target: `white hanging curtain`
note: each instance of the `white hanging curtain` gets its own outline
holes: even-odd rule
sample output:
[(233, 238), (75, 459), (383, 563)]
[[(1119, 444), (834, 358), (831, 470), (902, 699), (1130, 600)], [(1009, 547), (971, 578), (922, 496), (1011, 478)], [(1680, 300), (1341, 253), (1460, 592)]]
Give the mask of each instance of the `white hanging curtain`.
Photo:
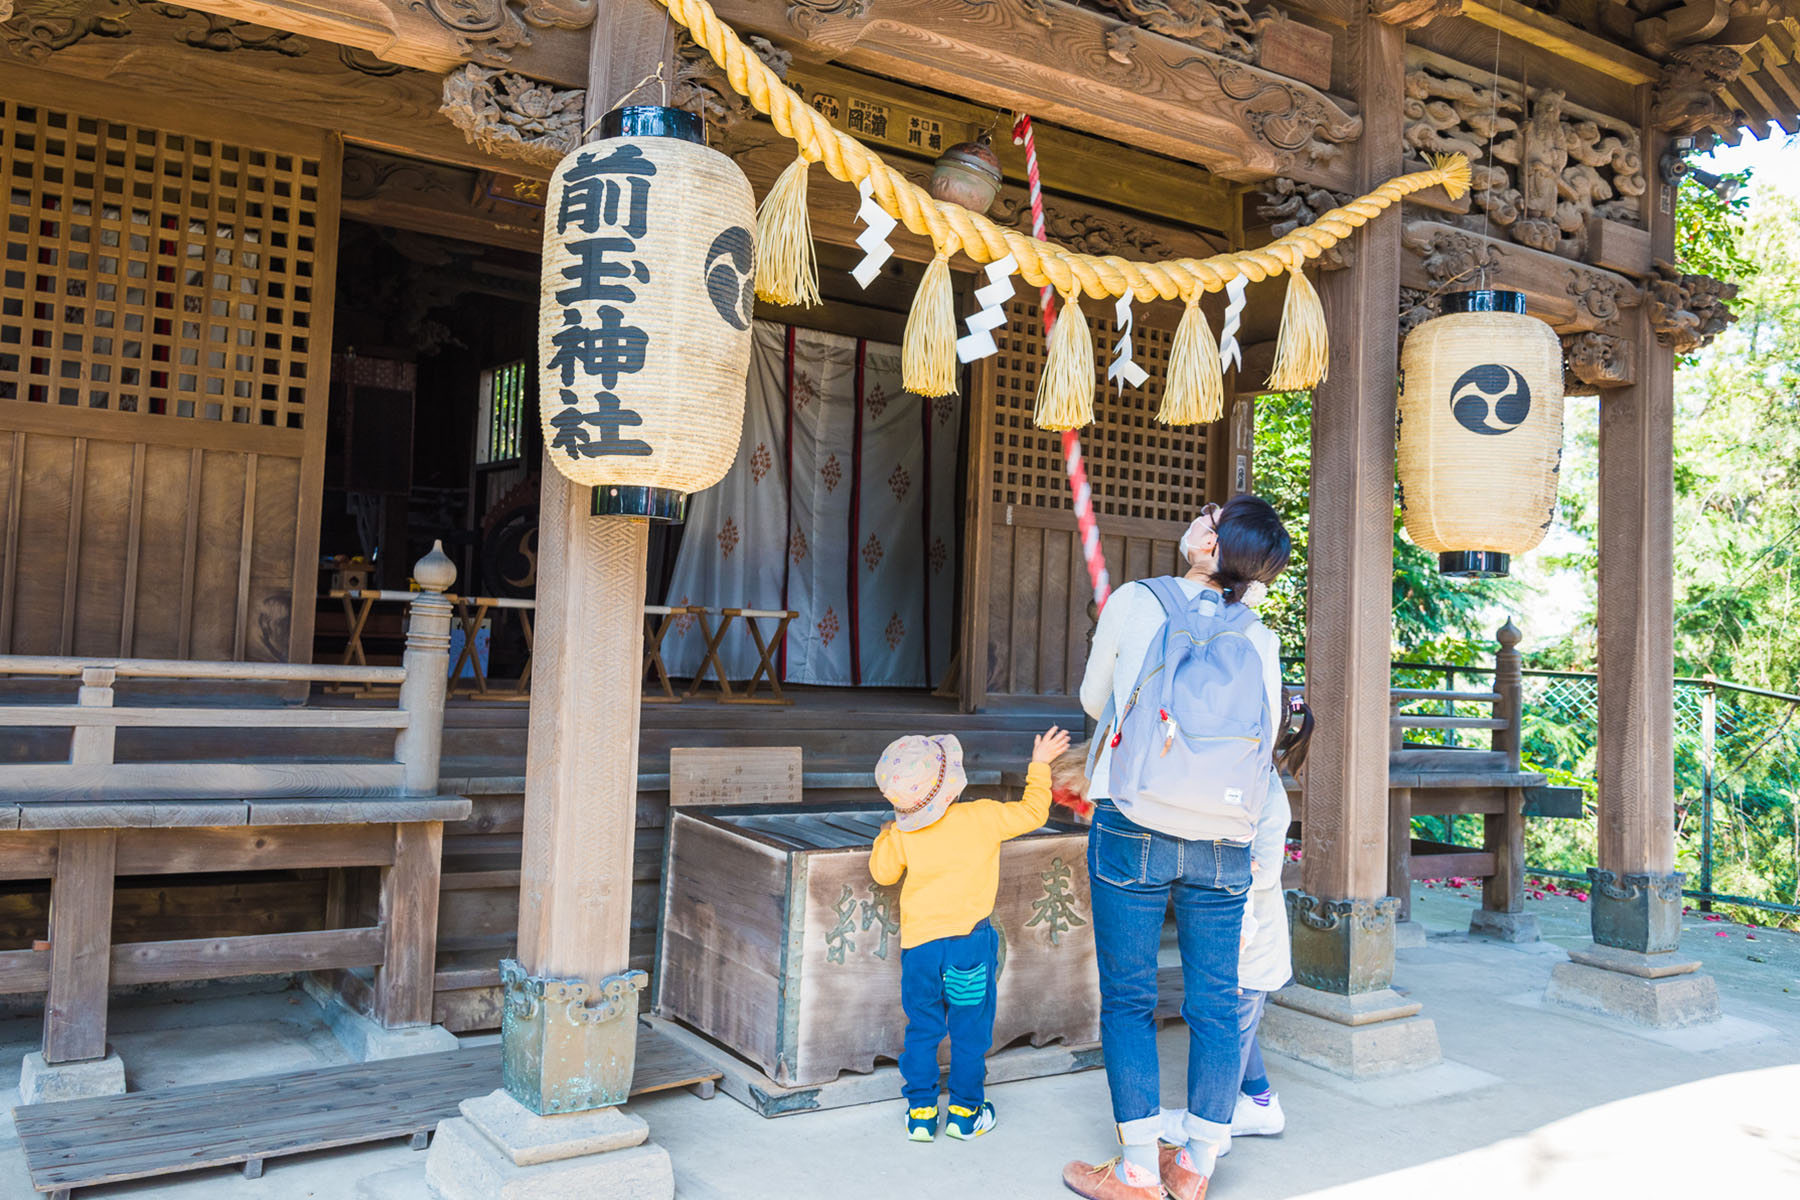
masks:
[[(667, 603), (797, 610), (780, 663), (784, 682), (830, 685), (922, 687), (936, 685), (947, 668), (953, 639), (956, 520), (955, 495), (960, 399), (928, 401), (901, 389), (898, 346), (758, 322), (743, 437), (737, 462), (723, 483), (693, 499)], [(679, 622), (664, 645), (671, 673), (690, 676), (699, 667), (703, 647), (698, 626)], [(719, 652), (730, 678), (748, 679), (758, 660), (747, 633), (734, 628)]]

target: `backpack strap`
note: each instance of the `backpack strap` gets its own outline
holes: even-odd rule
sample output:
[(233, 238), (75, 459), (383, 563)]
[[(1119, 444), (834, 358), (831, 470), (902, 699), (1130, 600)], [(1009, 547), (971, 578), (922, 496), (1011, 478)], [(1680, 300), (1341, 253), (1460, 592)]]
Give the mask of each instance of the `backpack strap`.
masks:
[(1166, 617), (1186, 610), (1190, 601), (1174, 576), (1160, 576), (1140, 579), (1135, 582), (1146, 588), (1157, 600), (1163, 609)]

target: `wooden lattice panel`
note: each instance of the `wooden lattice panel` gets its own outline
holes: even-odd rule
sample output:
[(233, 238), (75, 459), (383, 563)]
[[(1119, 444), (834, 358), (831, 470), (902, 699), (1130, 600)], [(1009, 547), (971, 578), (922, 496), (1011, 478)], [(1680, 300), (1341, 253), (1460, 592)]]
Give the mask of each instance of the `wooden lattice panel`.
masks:
[[(1095, 425), (1080, 431), (1096, 510), (1101, 517), (1126, 517), (1187, 523), (1205, 502), (1206, 426), (1171, 427), (1156, 422), (1174, 332), (1138, 323), (1133, 334), (1134, 359), (1150, 374), (1143, 388), (1119, 388), (1104, 378), (1117, 332), (1109, 308), (1090, 301), (1084, 308), (1096, 347), (1096, 372), (1099, 377)], [(994, 335), (1001, 349), (997, 358), (994, 418), (988, 441), (994, 504), (1058, 510), (1072, 509), (1058, 434), (1038, 430), (1030, 421), (1045, 350), (1036, 301), (1020, 297), (1008, 304), (1008, 324)]]
[(0, 399), (296, 429), (306, 425), (308, 363), (314, 331), (314, 277), (320, 165), (317, 157), (250, 147), (0, 98), (0, 193), (6, 222), (0, 244)]

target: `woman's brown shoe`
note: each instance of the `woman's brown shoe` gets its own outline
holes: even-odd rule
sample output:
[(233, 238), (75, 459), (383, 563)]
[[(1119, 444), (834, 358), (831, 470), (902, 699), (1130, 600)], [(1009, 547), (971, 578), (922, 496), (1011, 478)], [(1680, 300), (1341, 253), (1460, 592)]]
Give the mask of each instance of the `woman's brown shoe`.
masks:
[(1163, 1143), (1159, 1148), (1159, 1159), (1161, 1182), (1173, 1200), (1203, 1200), (1207, 1192), (1210, 1177), (1199, 1173), (1182, 1164), (1184, 1148)]
[(1063, 1181), (1070, 1190), (1090, 1200), (1164, 1200), (1161, 1183), (1140, 1187), (1130, 1186), (1122, 1181), (1114, 1169), (1119, 1160), (1115, 1159), (1102, 1164), (1090, 1164), (1078, 1161), (1067, 1164), (1063, 1170)]

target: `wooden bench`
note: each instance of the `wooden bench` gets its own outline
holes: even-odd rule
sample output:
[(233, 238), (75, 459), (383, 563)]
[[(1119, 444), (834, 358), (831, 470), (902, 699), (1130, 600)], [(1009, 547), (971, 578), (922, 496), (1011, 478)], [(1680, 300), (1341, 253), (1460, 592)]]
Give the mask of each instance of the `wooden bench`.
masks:
[[(1534, 936), (1523, 912), (1526, 817), (1533, 815), (1579, 815), (1579, 794), (1572, 789), (1546, 787), (1543, 774), (1521, 770), (1522, 704), (1522, 659), (1516, 648), (1522, 635), (1509, 621), (1498, 631), (1493, 690), (1485, 692), (1398, 688), (1392, 690), (1390, 705), (1389, 834), (1389, 893), (1401, 902), (1400, 920), (1410, 919), (1411, 884), (1418, 880), (1459, 877), (1482, 880), (1481, 909), (1471, 920), (1472, 929), (1530, 940)], [(1455, 817), (1462, 815), (1480, 816), (1483, 832), (1480, 848), (1415, 837), (1412, 819), (1417, 816)], [(1424, 745), (1407, 741), (1408, 730), (1449, 730), (1488, 733), (1488, 746)], [(1439, 706), (1439, 712), (1403, 711), (1422, 702)], [(1463, 709), (1486, 709), (1486, 715), (1470, 716)]]
[[(66, 1200), (73, 1189), (241, 1163), (245, 1179), (258, 1179), (268, 1158), (390, 1139), (408, 1139), (413, 1149), (424, 1149), (439, 1121), (456, 1117), (462, 1100), (484, 1095), (501, 1086), (501, 1049), (496, 1043), (457, 1051), (298, 1071), (215, 1084), (176, 1087), (101, 1099), (23, 1106), (14, 1110), (17, 1132), (35, 1190)], [(640, 1026), (631, 1096), (686, 1086), (708, 1099), (721, 1072), (644, 1024)]]
[[(19, 680), (31, 703), (0, 705), (0, 731), (67, 730), (67, 761), (12, 764), (0, 773), (0, 880), (50, 880), (47, 936), (32, 948), (0, 951), (0, 993), (46, 993), (43, 1067), (105, 1059), (108, 987), (249, 975), (374, 968), (366, 1014), (388, 1030), (431, 1024), (442, 824), (468, 816), (469, 800), (437, 791), (451, 606), (442, 595), (455, 570), (438, 549), (415, 568), (424, 590), (413, 596), (404, 666), (383, 667), (0, 656), (0, 675)], [(322, 930), (113, 944), (113, 899), (117, 877), (308, 869), (333, 870)], [(397, 685), (398, 705), (391, 709), (219, 705), (217, 688), (259, 679), (303, 686), (343, 681)], [(114, 751), (120, 730), (244, 731), (252, 752), (226, 761), (118, 761)], [(303, 760), (256, 757), (256, 730), (393, 731), (391, 758), (308, 756)], [(180, 694), (148, 704), (115, 704), (121, 681), (180, 681), (214, 688), (211, 705)], [(343, 868), (377, 867), (380, 893), (369, 921), (343, 903)], [(36, 692), (70, 677), (81, 680), (75, 704), (38, 703)]]
[[(686, 611), (699, 621), (704, 641), (703, 655), (684, 698), (699, 695), (710, 670), (716, 684), (718, 700), (723, 703), (785, 705), (792, 703), (782, 695), (779, 667), (775, 659), (784, 643), (789, 624), (800, 615), (795, 611), (733, 608), (711, 609), (690, 605)], [(742, 619), (752, 638), (759, 655), (759, 663), (747, 682), (734, 689), (718, 656), (718, 650), (733, 623)], [(775, 621), (774, 631), (766, 636), (759, 624), (763, 620)], [(766, 697), (756, 695), (759, 684), (766, 681), (771, 694)], [(715, 628), (709, 619), (713, 616), (719, 617)]]

